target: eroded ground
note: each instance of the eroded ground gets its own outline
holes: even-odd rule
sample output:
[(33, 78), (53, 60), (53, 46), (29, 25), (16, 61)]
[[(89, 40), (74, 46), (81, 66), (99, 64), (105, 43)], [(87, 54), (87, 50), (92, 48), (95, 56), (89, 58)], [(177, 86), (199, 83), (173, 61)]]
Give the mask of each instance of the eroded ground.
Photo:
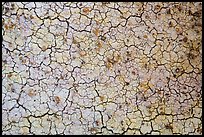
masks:
[(202, 100), (201, 95), (202, 57), (202, 3), (198, 2), (190, 3), (106, 3), (102, 2), (92, 3), (47, 3), (18, 2), (16, 3), (2, 3), (2, 33), (3, 37), (2, 50), (2, 134), (202, 134)]

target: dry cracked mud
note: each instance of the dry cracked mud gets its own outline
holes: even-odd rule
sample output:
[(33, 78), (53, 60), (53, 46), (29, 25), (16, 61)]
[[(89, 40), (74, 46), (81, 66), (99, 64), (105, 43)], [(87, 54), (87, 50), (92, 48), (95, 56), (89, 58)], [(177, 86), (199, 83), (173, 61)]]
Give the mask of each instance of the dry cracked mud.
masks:
[(196, 2), (83, 2), (2, 2), (2, 121), (2, 135), (37, 135), (42, 134), (46, 135), (97, 134), (127, 134), (131, 135), (136, 134), (181, 135), (202, 134), (202, 85), (201, 81), (202, 71), (202, 2)]

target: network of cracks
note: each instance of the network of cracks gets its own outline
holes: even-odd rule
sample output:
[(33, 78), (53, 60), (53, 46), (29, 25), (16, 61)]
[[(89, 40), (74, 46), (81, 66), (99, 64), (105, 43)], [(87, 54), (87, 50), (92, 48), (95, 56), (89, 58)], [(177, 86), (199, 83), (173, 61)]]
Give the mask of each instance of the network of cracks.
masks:
[(35, 135), (42, 134), (48, 135), (59, 134), (65, 135), (76, 134), (172, 134), (202, 134), (202, 93), (201, 89), (202, 63), (202, 2), (196, 2), (75, 2), (2, 2), (2, 121), (2, 134), (10, 135), (21, 134)]

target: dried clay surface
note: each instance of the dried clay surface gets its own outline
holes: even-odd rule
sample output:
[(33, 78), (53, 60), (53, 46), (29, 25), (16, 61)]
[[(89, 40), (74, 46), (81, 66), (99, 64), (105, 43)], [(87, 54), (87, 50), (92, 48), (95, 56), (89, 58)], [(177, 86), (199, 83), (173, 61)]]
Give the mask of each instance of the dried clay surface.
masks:
[(2, 121), (2, 134), (7, 135), (73, 135), (78, 134), (95, 135), (119, 134), (138, 135), (142, 134), (163, 135), (179, 135), (202, 134), (202, 94), (201, 90), (202, 62), (202, 2), (196, 2), (112, 2), (2, 2)]

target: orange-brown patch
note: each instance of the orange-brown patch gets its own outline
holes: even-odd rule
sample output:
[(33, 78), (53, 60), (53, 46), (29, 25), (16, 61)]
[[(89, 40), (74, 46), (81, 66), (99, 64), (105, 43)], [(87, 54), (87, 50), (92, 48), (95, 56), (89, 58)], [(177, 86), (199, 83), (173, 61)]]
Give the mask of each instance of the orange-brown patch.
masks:
[(95, 122), (98, 127), (100, 123), (97, 119), (96, 122)]
[(88, 12), (89, 14), (90, 10), (88, 7), (84, 7), (86, 8), (83, 8), (83, 12), (87, 14)]
[(61, 100), (59, 96), (55, 96), (54, 98), (56, 103), (59, 104)]
[(109, 70), (113, 65), (114, 61), (112, 59), (108, 58), (107, 57), (106, 66)]
[(60, 76), (60, 79), (64, 79), (64, 76)]
[(26, 63), (26, 59), (23, 59), (22, 62), (22, 64), (25, 64)]
[(96, 22), (95, 20), (97, 26), (98, 24), (99, 26), (100, 22), (96, 20)]
[(9, 28), (9, 27), (6, 23), (5, 28), (7, 31)]
[(9, 27), (11, 29), (13, 29), (15, 26), (15, 24), (11, 24)]
[(93, 30), (93, 32), (97, 37), (99, 34), (100, 30), (97, 28)]
[(96, 133), (97, 129), (98, 128), (90, 128), (89, 131), (94, 132), (95, 131)]
[(46, 51), (47, 49), (47, 47), (46, 46), (42, 46), (42, 51)]
[(34, 90), (32, 89), (30, 89), (28, 93), (28, 94), (30, 97), (35, 96)]
[(99, 41), (97, 44), (98, 48), (101, 48), (102, 47), (102, 43)]
[(121, 58), (122, 57), (118, 54), (117, 53), (114, 57), (114, 61), (113, 59), (114, 63), (120, 62), (119, 61)]
[(112, 63), (108, 62), (105, 63), (105, 64), (108, 69), (110, 69), (112, 67)]
[(151, 17), (148, 15), (146, 15), (145, 18), (148, 19)]
[(76, 39), (73, 39), (72, 43), (75, 44), (77, 44), (78, 43)]
[(100, 96), (100, 100), (103, 101), (105, 97), (104, 96)]
[(30, 14), (30, 19), (34, 19), (35, 18), (31, 15)]
[(86, 51), (81, 51), (79, 52), (80, 56), (84, 56), (87, 55)]
[(102, 47), (102, 43), (99, 41), (97, 44), (96, 52), (97, 50), (97, 52), (100, 51), (101, 47)]
[(186, 37), (184, 37), (183, 40), (185, 42), (187, 42), (188, 38)]
[(9, 78), (13, 77), (12, 76), (12, 73), (11, 72), (6, 76)]
[(167, 129), (171, 129), (172, 131), (173, 127), (173, 126), (169, 124), (166, 124), (165, 127)]
[(155, 8), (155, 10), (158, 10), (162, 7), (160, 5), (156, 5)]

